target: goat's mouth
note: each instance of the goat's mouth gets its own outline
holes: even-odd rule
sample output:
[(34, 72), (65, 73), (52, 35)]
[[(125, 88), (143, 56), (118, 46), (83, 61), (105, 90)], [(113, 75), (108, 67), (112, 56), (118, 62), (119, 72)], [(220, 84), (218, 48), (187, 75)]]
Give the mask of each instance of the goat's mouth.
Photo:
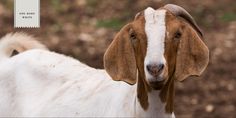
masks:
[(164, 79), (160, 81), (153, 81), (155, 80), (147, 82), (149, 83), (150, 87), (156, 90), (158, 90), (162, 89), (162, 88), (165, 83), (165, 79)]

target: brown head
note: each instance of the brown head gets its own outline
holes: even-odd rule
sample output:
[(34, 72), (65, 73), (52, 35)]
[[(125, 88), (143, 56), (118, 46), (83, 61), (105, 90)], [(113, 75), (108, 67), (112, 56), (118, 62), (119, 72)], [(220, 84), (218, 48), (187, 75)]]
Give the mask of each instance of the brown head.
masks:
[(203, 72), (207, 65), (209, 60), (209, 53), (208, 49), (204, 43), (202, 33), (198, 26), (189, 13), (179, 6), (169, 4), (156, 10), (149, 7), (142, 12), (138, 13), (133, 21), (124, 26), (116, 36), (104, 55), (104, 65), (106, 70), (113, 80), (124, 81), (132, 85), (138, 82), (138, 97), (141, 104), (144, 109), (148, 109), (148, 99), (147, 92), (154, 90), (161, 90), (162, 101), (167, 102), (167, 105), (173, 106), (173, 104), (168, 102), (173, 96), (173, 85), (174, 80), (182, 81), (183, 80), (190, 76), (199, 76)]

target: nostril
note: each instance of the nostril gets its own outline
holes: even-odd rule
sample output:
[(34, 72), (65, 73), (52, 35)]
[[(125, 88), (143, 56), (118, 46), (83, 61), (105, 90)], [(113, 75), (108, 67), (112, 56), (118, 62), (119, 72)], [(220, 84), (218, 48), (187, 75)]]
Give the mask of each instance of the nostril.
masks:
[(159, 64), (158, 69), (159, 72), (163, 70), (164, 68), (164, 64)]
[(146, 67), (149, 72), (151, 72), (151, 67), (152, 69), (151, 65), (147, 65)]

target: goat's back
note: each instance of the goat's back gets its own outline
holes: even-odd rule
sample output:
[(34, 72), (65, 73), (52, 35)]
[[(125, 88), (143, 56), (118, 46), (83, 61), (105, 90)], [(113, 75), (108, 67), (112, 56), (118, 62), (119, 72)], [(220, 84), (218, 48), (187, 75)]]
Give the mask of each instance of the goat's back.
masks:
[(111, 80), (104, 70), (98, 70), (90, 67), (72, 58), (51, 52), (42, 50), (31, 50), (22, 53), (11, 58), (7, 61), (0, 64), (0, 68), (6, 68), (0, 70), (1, 75), (0, 76), (0, 96), (5, 96), (0, 99), (0, 115), (3, 116), (112, 116), (130, 116), (134, 114), (133, 109), (134, 111), (133, 105), (128, 104), (134, 104), (134, 100), (130, 93), (135, 93), (134, 87), (130, 86), (123, 82), (116, 82)]

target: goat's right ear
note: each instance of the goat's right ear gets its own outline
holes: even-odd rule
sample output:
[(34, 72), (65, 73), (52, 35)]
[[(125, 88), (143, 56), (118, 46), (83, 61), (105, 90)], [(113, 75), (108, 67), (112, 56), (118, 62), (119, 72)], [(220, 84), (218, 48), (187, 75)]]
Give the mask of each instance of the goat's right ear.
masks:
[(135, 57), (134, 50), (131, 43), (129, 36), (129, 24), (125, 26), (124, 26), (118, 34), (117, 34), (112, 42), (106, 51), (104, 57), (104, 65), (105, 69), (112, 78), (113, 80), (120, 81), (124, 81), (128, 83), (129, 84), (134, 84), (136, 83), (137, 69)]

